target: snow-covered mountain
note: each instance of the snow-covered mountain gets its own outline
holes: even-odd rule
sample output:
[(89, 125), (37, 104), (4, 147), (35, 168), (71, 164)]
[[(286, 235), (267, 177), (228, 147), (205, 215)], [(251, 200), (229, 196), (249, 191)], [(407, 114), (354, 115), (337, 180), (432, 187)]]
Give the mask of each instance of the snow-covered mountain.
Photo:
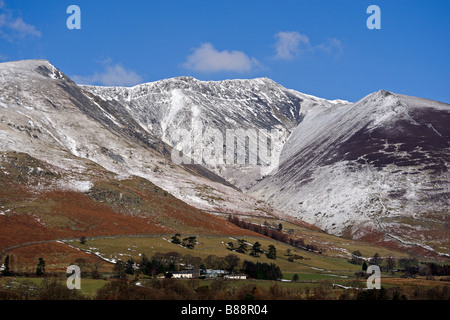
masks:
[[(83, 89), (107, 101), (119, 110), (127, 110), (134, 120), (140, 124), (146, 130), (171, 146), (176, 146), (179, 137), (176, 133), (181, 129), (189, 133), (194, 131), (205, 132), (215, 130), (219, 132), (224, 145), (230, 142), (226, 140), (227, 129), (240, 130), (253, 130), (257, 135), (265, 129), (271, 142), (270, 130), (276, 130), (278, 135), (271, 147), (274, 158), (278, 158), (284, 144), (293, 130), (302, 120), (305, 111), (316, 106), (327, 107), (338, 104), (345, 104), (345, 101), (329, 101), (287, 89), (267, 78), (261, 78), (246, 80), (200, 81), (190, 77), (178, 77), (135, 86), (131, 88), (113, 87), (82, 86)], [(207, 167), (212, 170), (239, 188), (246, 189), (276, 166), (276, 162), (264, 175), (259, 164), (252, 166), (247, 159), (247, 165), (226, 163)], [(214, 142), (203, 134), (200, 149), (207, 150)], [(246, 151), (252, 154), (252, 149), (247, 146)], [(209, 165), (204, 160), (203, 165)], [(243, 141), (241, 136), (236, 136)]]
[[(242, 80), (200, 81), (186, 76), (148, 83), (129, 88), (88, 86), (77, 85), (45, 59), (0, 63), (0, 152), (19, 151), (73, 174), (58, 182), (59, 187), (89, 192), (97, 177), (111, 175), (120, 180), (135, 175), (144, 178), (191, 205), (204, 210), (248, 214), (287, 214), (316, 225), (330, 233), (379, 242), (390, 240), (400, 243), (415, 243), (428, 250), (449, 254), (449, 211), (450, 108), (448, 104), (381, 91), (373, 93), (355, 103), (339, 100), (330, 101), (288, 89), (266, 78)], [(227, 130), (238, 130), (236, 146), (248, 140), (246, 161), (261, 155), (250, 147), (251, 137), (246, 137), (245, 130), (255, 130), (261, 136), (270, 137), (271, 156), (277, 159), (276, 165), (263, 172), (259, 161), (256, 165), (224, 162), (211, 166), (206, 163), (180, 164), (174, 162), (173, 149), (178, 143), (180, 129), (196, 141), (201, 141), (200, 152), (230, 143), (217, 137), (226, 137)], [(92, 163), (100, 166), (102, 170), (93, 170)], [(209, 130), (214, 130), (215, 135), (204, 135)], [(268, 141), (258, 139), (258, 147)], [(271, 135), (274, 131), (278, 134), (276, 141)]]
[(443, 103), (391, 93), (383, 90), (369, 95), (356, 103), (327, 108), (318, 107), (307, 111), (302, 121), (294, 130), (282, 153), (280, 167), (277, 173), (264, 179), (251, 188), (249, 193), (268, 202), (288, 214), (298, 217), (331, 233), (365, 239), (378, 234), (378, 240), (394, 239), (406, 243), (417, 243), (427, 249), (434, 247), (436, 251), (448, 253), (450, 200), (450, 176), (449, 172), (450, 148), (450, 105)]
[(271, 208), (263, 203), (241, 192), (218, 176), (200, 166), (186, 166), (176, 165), (170, 160), (171, 147), (134, 120), (127, 109), (104, 100), (83, 90), (45, 59), (0, 63), (0, 151), (5, 152), (12, 151), (25, 153), (60, 168), (78, 173), (74, 181), (60, 181), (59, 184), (82, 191), (87, 191), (92, 184), (89, 174), (92, 170), (91, 161), (122, 179), (134, 175), (147, 179), (184, 201), (198, 208), (213, 211), (255, 213), (273, 212)]

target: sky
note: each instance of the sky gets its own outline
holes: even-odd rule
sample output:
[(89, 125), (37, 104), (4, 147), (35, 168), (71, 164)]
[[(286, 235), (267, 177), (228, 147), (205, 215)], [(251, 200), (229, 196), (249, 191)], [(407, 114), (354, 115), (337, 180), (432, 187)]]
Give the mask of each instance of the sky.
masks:
[[(77, 83), (110, 86), (128, 86), (179, 76), (191, 76), (201, 80), (241, 79), (267, 77), (288, 88), (323, 98), (356, 101), (371, 93), (381, 89), (450, 103), (450, 0), (307, 0), (277, 0), (196, 0), (126, 0), (0, 0), (0, 62), (28, 59), (47, 59)], [(66, 11), (71, 4), (80, 7), (80, 20), (73, 20), (75, 11)], [(68, 22), (80, 21), (80, 29), (69, 29)], [(380, 9), (379, 20), (374, 11), (366, 11), (373, 4)], [(368, 24), (380, 22), (380, 29), (368, 29)]]

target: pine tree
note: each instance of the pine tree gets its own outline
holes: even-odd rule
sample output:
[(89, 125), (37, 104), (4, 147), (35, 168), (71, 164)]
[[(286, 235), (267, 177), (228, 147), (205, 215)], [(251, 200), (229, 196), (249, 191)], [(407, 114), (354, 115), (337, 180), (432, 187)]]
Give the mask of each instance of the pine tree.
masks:
[(182, 245), (187, 248), (190, 249), (194, 249), (194, 248), (197, 243), (196, 237), (194, 236), (189, 236), (191, 237), (184, 238), (182, 242)]
[(276, 249), (274, 245), (269, 245), (269, 252), (266, 254), (267, 258), (272, 259), (276, 259)]
[(125, 267), (125, 273), (130, 275), (134, 275), (134, 261), (131, 259), (129, 259), (126, 264)]
[(171, 238), (171, 242), (175, 244), (180, 244), (181, 242), (179, 238), (181, 235), (177, 233), (178, 234), (176, 234)]
[(261, 245), (259, 242), (255, 242), (252, 247), (250, 254), (250, 255), (255, 257), (259, 257), (261, 252), (262, 252)]
[(10, 274), (10, 267), (9, 265), (10, 259), (9, 255), (7, 255), (4, 262), (4, 270), (2, 271), (2, 275), (5, 276), (9, 276)]
[(44, 275), (45, 271), (45, 260), (41, 257), (40, 256), (36, 270), (36, 274), (37, 276), (41, 276)]
[(239, 241), (238, 239), (238, 249), (237, 247), (236, 252), (242, 253), (246, 253), (248, 251), (247, 246), (247, 244), (244, 239), (240, 239)]
[(362, 269), (365, 273), (367, 271), (368, 267), (368, 265), (366, 261), (364, 261), (362, 265)]

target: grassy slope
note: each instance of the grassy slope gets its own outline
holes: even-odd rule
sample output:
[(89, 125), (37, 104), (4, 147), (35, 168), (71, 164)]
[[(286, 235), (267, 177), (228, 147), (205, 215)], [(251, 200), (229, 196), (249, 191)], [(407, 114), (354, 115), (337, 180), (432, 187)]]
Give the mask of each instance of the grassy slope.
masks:
[[(132, 234), (157, 234), (177, 232), (186, 232), (198, 234), (253, 234), (224, 221), (220, 218), (190, 206), (148, 181), (141, 178), (133, 177), (126, 180), (117, 180), (113, 175), (94, 165), (89, 174), (76, 174), (60, 169), (21, 153), (8, 153), (0, 157), (0, 212), (0, 252), (6, 248), (23, 243), (57, 239), (78, 238), (83, 235), (88, 236)], [(62, 189), (57, 186), (75, 179), (93, 181), (93, 187), (86, 193)]]
[(282, 225), (283, 231), (292, 236), (295, 237), (303, 238), (305, 242), (317, 245), (328, 257), (349, 258), (351, 253), (355, 251), (360, 251), (363, 257), (372, 257), (375, 253), (379, 253), (382, 257), (386, 257), (390, 256), (399, 258), (408, 256), (407, 252), (384, 247), (367, 242), (360, 241), (356, 241), (328, 234), (316, 229), (307, 228), (299, 224), (281, 220), (276, 218), (270, 219), (256, 217), (245, 220), (247, 220), (254, 223), (261, 224), (267, 223), (276, 227), (280, 222)]
[[(283, 230), (294, 236), (303, 238), (306, 243), (315, 244), (324, 251), (323, 255), (303, 251), (237, 227), (227, 222), (224, 216), (213, 215), (191, 207), (145, 179), (133, 177), (122, 181), (93, 163), (90, 172), (74, 178), (88, 178), (94, 184), (87, 193), (55, 189), (51, 187), (70, 176), (73, 180), (74, 172), (67, 172), (24, 154), (8, 153), (1, 158), (0, 183), (0, 211), (10, 210), (0, 216), (0, 250), (13, 245), (44, 240), (79, 238), (83, 235), (89, 237), (129, 235), (156, 235), (148, 238), (124, 238), (89, 240), (85, 246), (76, 241), (70, 244), (85, 249), (93, 247), (104, 257), (124, 260), (130, 257), (139, 261), (139, 254), (150, 256), (157, 252), (177, 251), (183, 254), (187, 253), (204, 258), (211, 254), (224, 256), (230, 253), (225, 244), (231, 240), (229, 236), (246, 239), (250, 243), (258, 240), (266, 250), (269, 244), (275, 244), (279, 257), (273, 261), (264, 256), (258, 258), (236, 253), (242, 259), (265, 262), (276, 262), (288, 279), (295, 273), (300, 273), (305, 278), (333, 278), (330, 273), (345, 276), (351, 275), (360, 268), (347, 262), (350, 253), (358, 249), (366, 257), (371, 257), (377, 252), (382, 256), (406, 257), (407, 253), (333, 236), (301, 223), (290, 222), (273, 218), (268, 222), (276, 225), (283, 223)], [(99, 264), (104, 271), (111, 270), (112, 265), (94, 256), (75, 249), (66, 244), (54, 243), (28, 245), (8, 251), (22, 268), (35, 268), (38, 257), (42, 256), (47, 261), (48, 271), (62, 271), (80, 257), (92, 264)], [(199, 243), (194, 250), (189, 250), (166, 241), (175, 233), (198, 236)], [(287, 262), (286, 249), (306, 259)], [(245, 217), (253, 222), (262, 224), (266, 218)]]
[[(127, 238), (105, 239), (92, 240), (83, 245), (77, 241), (69, 244), (98, 253), (102, 256), (108, 259), (116, 259), (126, 260), (131, 258), (136, 261), (140, 261), (140, 254), (144, 254), (150, 256), (157, 252), (163, 253), (172, 251), (177, 252), (183, 255), (189, 254), (193, 256), (197, 256), (203, 259), (212, 254), (223, 257), (231, 253), (236, 254), (242, 261), (247, 260), (258, 262), (276, 263), (282, 271), (287, 273), (322, 274), (336, 273), (340, 275), (351, 275), (356, 271), (360, 270), (360, 266), (352, 265), (345, 259), (327, 256), (309, 252), (295, 248), (286, 244), (269, 239), (265, 239), (253, 237), (235, 237), (231, 238), (226, 236), (197, 236), (198, 243), (194, 249), (188, 249), (170, 242), (170, 236), (161, 236), (163, 237), (139, 238)], [(231, 242), (237, 243), (236, 238), (243, 239), (252, 244), (256, 241), (261, 243), (263, 250), (267, 250), (270, 244), (274, 245), (277, 249), (277, 260), (269, 259), (264, 255), (258, 258), (251, 257), (249, 254), (242, 254), (228, 250), (226, 243)], [(294, 262), (288, 262), (287, 249), (290, 249), (292, 254), (297, 254), (305, 259), (298, 259)]]

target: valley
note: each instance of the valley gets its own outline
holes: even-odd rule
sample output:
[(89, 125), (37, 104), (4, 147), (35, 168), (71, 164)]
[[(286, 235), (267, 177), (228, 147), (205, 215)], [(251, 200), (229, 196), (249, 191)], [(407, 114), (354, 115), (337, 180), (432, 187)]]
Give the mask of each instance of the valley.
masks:
[[(240, 288), (258, 281), (263, 297), (275, 297), (274, 282), (283, 288), (280, 296), (293, 298), (295, 290), (299, 289), (297, 298), (312, 298), (304, 292), (306, 286), (334, 289), (333, 300), (350, 291), (353, 299), (364, 285), (363, 262), (372, 263), (375, 256), (381, 259), (383, 283), (387, 288), (401, 287), (412, 298), (416, 286), (447, 288), (448, 278), (439, 269), (448, 266), (450, 250), (449, 208), (450, 107), (445, 103), (401, 95), (382, 90), (368, 95), (355, 103), (342, 100), (327, 100), (288, 89), (266, 78), (213, 81), (202, 81), (189, 77), (179, 77), (128, 87), (79, 86), (47, 60), (25, 60), (0, 64), (0, 265), (10, 273), (0, 278), (0, 292), (8, 292), (5, 283), (30, 279), (37, 285), (44, 283), (35, 271), (41, 257), (45, 262), (46, 274), (61, 280), (70, 264), (81, 264), (88, 286), (83, 293), (92, 297), (116, 285), (117, 271), (121, 264), (132, 260), (138, 271), (144, 257), (160, 257), (174, 252), (179, 259), (169, 271), (183, 271), (186, 266), (182, 259), (193, 259), (222, 270), (224, 258), (231, 254), (237, 256), (236, 272), (249, 272), (251, 264), (276, 265), (283, 277), (269, 280), (248, 278), (239, 282), (234, 281), (228, 297), (235, 297)], [(177, 162), (172, 157), (178, 150), (177, 130), (183, 130), (190, 145), (184, 156), (204, 155), (212, 150), (218, 162), (199, 161)], [(124, 276), (127, 290), (141, 283), (154, 295), (152, 280), (168, 274), (165, 265), (164, 272), (149, 274), (142, 271)], [(255, 147), (270, 141), (271, 166), (262, 168), (264, 159)], [(218, 139), (230, 130), (234, 132), (232, 155), (225, 154), (227, 141)], [(249, 132), (277, 132), (278, 140), (260, 136), (253, 146)], [(172, 243), (171, 238), (177, 234), (183, 239), (195, 238), (194, 248)], [(248, 254), (257, 241), (262, 251), (254, 255)], [(231, 217), (243, 220), (242, 225), (233, 223)], [(193, 142), (201, 137), (201, 149)], [(244, 228), (245, 223), (261, 228)], [(245, 154), (239, 159), (239, 145)], [(235, 249), (245, 243), (247, 250)], [(228, 161), (236, 153), (236, 161)], [(222, 134), (212, 135), (210, 129)]]

